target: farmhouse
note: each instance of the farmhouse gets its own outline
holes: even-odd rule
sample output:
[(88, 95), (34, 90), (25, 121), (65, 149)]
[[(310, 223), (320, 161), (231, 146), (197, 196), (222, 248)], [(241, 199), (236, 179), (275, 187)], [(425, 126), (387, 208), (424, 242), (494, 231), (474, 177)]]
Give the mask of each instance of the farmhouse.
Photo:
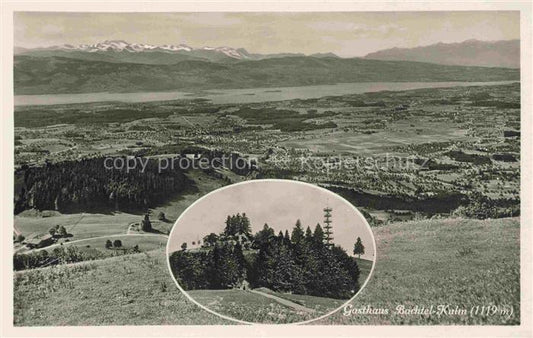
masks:
[(244, 279), (237, 287), (238, 289), (243, 290), (249, 290), (250, 288), (250, 283), (246, 280)]
[(221, 239), (225, 242), (229, 243), (234, 246), (238, 243), (244, 248), (247, 249), (251, 247), (253, 243), (252, 237), (248, 235), (240, 232), (232, 236), (224, 237)]
[(49, 234), (45, 234), (40, 236), (36, 236), (26, 241), (26, 246), (31, 249), (32, 248), (41, 248), (47, 246), (48, 246), (54, 243), (54, 237)]

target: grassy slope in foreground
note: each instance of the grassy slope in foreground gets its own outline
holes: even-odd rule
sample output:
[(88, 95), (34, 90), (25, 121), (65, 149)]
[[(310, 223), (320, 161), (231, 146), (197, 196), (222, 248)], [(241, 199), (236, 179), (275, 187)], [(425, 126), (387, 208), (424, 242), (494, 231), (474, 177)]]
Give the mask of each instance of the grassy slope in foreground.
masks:
[[(472, 220), (450, 219), (398, 223), (375, 230), (378, 251), (376, 267), (368, 285), (352, 303), (354, 308), (362, 308), (369, 305), (373, 308), (387, 308), (393, 313), (384, 316), (372, 315), (355, 315), (345, 316), (342, 310), (316, 324), (412, 324), (416, 325), (433, 324), (489, 324), (493, 325), (520, 324), (520, 224), (518, 218), (490, 220)], [(469, 309), (476, 305), (514, 306), (514, 314), (510, 319), (499, 315), (491, 316), (452, 316), (396, 315), (393, 310), (399, 305), (403, 305), (407, 308), (436, 305), (440, 304)]]
[[(237, 290), (194, 290), (187, 293), (198, 302), (211, 310), (229, 317), (249, 322), (258, 323), (294, 323), (313, 319), (321, 315), (321, 312), (315, 313), (309, 313), (283, 305), (272, 299), (249, 291)], [(309, 301), (313, 301), (313, 306), (308, 306), (308, 308), (322, 310), (321, 304), (313, 300), (321, 297), (314, 297), (306, 296)], [(338, 300), (325, 298), (325, 302)], [(279, 296), (276, 292), (272, 294)]]
[[(431, 220), (393, 224), (374, 229), (378, 248), (376, 268), (368, 284), (352, 303), (354, 307), (388, 308), (392, 312), (397, 305), (424, 306), (443, 304), (468, 308), (473, 305), (513, 305), (515, 313), (510, 319), (500, 316), (471, 317), (467, 316), (444, 316), (440, 318), (420, 315), (401, 316), (392, 313), (388, 315), (362, 315), (344, 316), (342, 311), (315, 323), (322, 324), (518, 324), (520, 316), (519, 218), (480, 221), (456, 219)], [(15, 274), (15, 325), (84, 325), (215, 324), (231, 323), (202, 310), (179, 293), (169, 274), (163, 250), (79, 264), (24, 272)]]

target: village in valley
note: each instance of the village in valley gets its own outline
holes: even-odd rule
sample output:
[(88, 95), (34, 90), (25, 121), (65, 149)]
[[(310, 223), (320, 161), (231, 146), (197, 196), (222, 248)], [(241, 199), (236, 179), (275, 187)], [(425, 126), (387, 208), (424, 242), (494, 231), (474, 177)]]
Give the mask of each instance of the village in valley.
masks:
[[(505, 85), (441, 88), (324, 97), (317, 99), (218, 105), (202, 99), (148, 103), (102, 103), (39, 107), (18, 107), (15, 119), (15, 150), (16, 178), (33, 166), (90, 158), (106, 157), (187, 158), (193, 162), (203, 157), (212, 160), (210, 166), (195, 170), (225, 184), (257, 178), (286, 178), (317, 184), (340, 194), (365, 211), (370, 223), (377, 225), (389, 222), (457, 213), (478, 218), (512, 216), (519, 215), (520, 147), (520, 86), (516, 83)], [(239, 158), (246, 162), (246, 166), (235, 165)], [(217, 158), (231, 159), (222, 163)]]

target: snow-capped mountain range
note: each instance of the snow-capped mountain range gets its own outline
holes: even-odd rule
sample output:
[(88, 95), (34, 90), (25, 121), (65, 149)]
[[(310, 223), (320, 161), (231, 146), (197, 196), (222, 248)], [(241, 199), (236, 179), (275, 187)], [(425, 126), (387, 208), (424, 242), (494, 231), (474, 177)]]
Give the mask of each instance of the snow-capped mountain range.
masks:
[(237, 49), (229, 47), (210, 47), (194, 48), (184, 44), (172, 45), (167, 44), (163, 45), (142, 44), (138, 43), (131, 43), (121, 40), (108, 40), (93, 44), (86, 44), (74, 45), (66, 44), (58, 46), (53, 46), (44, 48), (28, 49), (24, 49), (23, 52), (30, 51), (44, 50), (51, 51), (59, 50), (62, 51), (75, 51), (96, 53), (97, 52), (129, 52), (133, 53), (140, 52), (151, 52), (155, 51), (173, 53), (210, 52), (220, 53), (232, 58), (239, 59), (246, 59), (251, 58), (250, 54), (245, 50), (241, 48)]
[[(123, 40), (108, 40), (93, 44), (82, 44), (74, 46), (69, 44), (33, 49), (15, 48), (15, 54), (37, 57), (63, 57), (94, 61), (119, 62), (151, 64), (173, 64), (184, 61), (205, 61), (225, 63), (230, 63), (238, 61), (250, 61), (288, 57), (305, 57), (306, 55), (299, 53), (258, 54), (249, 52), (243, 48), (221, 47), (204, 47), (196, 48), (183, 44), (172, 45), (168, 44), (161, 45), (134, 43), (130, 43)], [(383, 50), (368, 54), (363, 58), (390, 61), (412, 61), (451, 65), (520, 68), (520, 40), (490, 41), (467, 40), (459, 43), (439, 43), (427, 46), (412, 48), (395, 48)], [(334, 53), (315, 53), (307, 56), (315, 58), (339, 58)]]

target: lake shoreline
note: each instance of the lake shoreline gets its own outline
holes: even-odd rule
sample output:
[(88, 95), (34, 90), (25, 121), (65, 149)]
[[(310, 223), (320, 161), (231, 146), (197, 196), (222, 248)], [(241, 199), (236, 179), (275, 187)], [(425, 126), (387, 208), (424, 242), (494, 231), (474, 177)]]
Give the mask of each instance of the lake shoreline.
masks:
[(270, 102), (300, 99), (310, 99), (328, 96), (334, 96), (385, 91), (399, 91), (432, 88), (487, 86), (511, 84), (521, 82), (514, 80), (508, 81), (474, 82), (366, 82), (290, 87), (268, 87), (237, 89), (213, 89), (189, 92), (179, 91), (112, 93), (105, 92), (95, 93), (24, 95), (14, 95), (14, 107), (65, 105), (72, 104), (117, 102), (127, 103), (155, 102), (162, 101), (191, 100), (209, 100), (212, 104), (230, 104)]

